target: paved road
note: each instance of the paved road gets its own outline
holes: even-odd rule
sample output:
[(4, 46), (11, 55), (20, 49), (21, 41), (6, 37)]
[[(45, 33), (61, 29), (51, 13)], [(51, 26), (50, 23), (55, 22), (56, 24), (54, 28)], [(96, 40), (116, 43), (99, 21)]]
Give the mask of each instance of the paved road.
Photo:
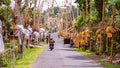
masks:
[(33, 65), (32, 68), (104, 68), (102, 67), (94, 61), (86, 58), (81, 55), (78, 53), (74, 51), (70, 48), (69, 49), (68, 45), (63, 45), (63, 44), (62, 40), (57, 38), (57, 34), (52, 34), (53, 39), (54, 37), (55, 43), (55, 49), (52, 51), (51, 51), (48, 49), (48, 45), (45, 46), (45, 49), (43, 53), (41, 54), (43, 55), (39, 55), (39, 56)]

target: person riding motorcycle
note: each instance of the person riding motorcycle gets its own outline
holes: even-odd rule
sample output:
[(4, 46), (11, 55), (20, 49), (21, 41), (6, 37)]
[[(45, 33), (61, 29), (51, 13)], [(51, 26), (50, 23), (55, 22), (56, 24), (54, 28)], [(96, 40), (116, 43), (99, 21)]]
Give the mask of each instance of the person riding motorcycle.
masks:
[(51, 38), (49, 41), (49, 46), (50, 50), (54, 49), (54, 45), (55, 41)]

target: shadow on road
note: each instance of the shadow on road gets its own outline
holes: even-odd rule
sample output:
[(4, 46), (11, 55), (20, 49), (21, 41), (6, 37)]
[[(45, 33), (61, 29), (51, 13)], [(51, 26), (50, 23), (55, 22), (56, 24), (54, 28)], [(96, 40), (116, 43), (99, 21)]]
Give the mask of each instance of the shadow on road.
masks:
[(73, 51), (75, 50), (69, 49), (55, 49), (57, 50), (68, 51)]
[(73, 56), (67, 56), (64, 58), (69, 58), (75, 60), (89, 60), (85, 58), (86, 57), (75, 55), (71, 55)]
[(84, 65), (83, 63), (83, 66), (79, 65), (63, 65), (63, 67), (72, 68), (100, 68), (102, 66), (98, 65)]

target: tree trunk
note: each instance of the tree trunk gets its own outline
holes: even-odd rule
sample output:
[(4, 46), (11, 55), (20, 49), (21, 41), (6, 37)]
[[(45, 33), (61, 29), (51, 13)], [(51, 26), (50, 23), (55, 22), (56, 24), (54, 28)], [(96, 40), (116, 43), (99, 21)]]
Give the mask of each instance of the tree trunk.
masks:
[(105, 1), (101, 0), (93, 0), (95, 1), (95, 5), (98, 13), (98, 18), (99, 22), (102, 21), (102, 14), (103, 2)]

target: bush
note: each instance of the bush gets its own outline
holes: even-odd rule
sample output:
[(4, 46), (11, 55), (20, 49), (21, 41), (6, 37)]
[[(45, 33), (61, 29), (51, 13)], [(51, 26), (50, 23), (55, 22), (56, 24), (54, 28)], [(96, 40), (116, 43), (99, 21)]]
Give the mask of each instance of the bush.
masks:
[(0, 68), (2, 67), (6, 67), (11, 65), (12, 64), (13, 56), (13, 52), (15, 52), (15, 56), (17, 59), (18, 50), (17, 46), (15, 49), (12, 49), (10, 48), (5, 51), (1, 53), (0, 54)]

